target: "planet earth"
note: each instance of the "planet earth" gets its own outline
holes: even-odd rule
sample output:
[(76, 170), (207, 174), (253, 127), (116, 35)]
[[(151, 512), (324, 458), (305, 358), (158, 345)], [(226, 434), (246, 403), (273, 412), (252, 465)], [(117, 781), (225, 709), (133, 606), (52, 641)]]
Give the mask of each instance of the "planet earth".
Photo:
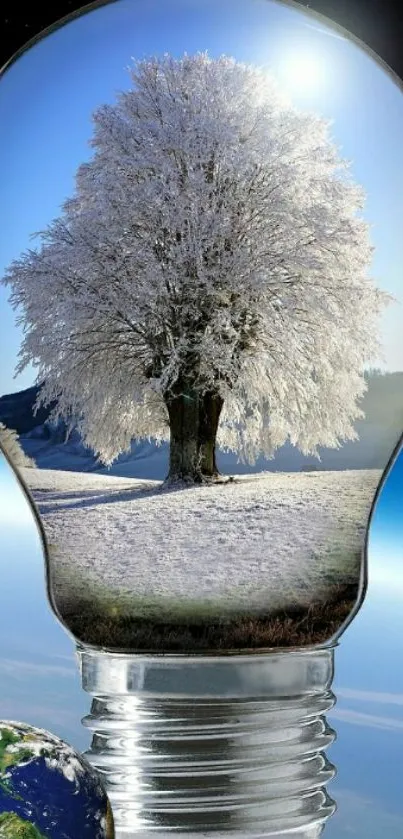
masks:
[(49, 732), (18, 722), (0, 721), (0, 839), (82, 839), (114, 839), (113, 819), (108, 799), (97, 774), (81, 756), (67, 744)]

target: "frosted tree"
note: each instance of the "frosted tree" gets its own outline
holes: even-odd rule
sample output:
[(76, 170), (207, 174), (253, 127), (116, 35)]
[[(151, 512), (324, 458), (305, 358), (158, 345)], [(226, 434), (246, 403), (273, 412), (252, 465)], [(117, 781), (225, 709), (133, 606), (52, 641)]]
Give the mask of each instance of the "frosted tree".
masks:
[(9, 457), (13, 465), (17, 467), (35, 467), (35, 461), (26, 455), (21, 445), (18, 434), (14, 429), (10, 429), (0, 422), (0, 451), (3, 450)]
[(328, 123), (315, 115), (299, 112), (284, 98), (274, 79), (261, 70), (224, 56), (216, 60), (201, 54), (176, 59), (168, 55), (135, 62), (131, 72), (131, 87), (112, 104), (100, 107), (93, 116), (92, 158), (77, 170), (75, 194), (63, 205), (61, 215), (41, 235), (40, 245), (12, 263), (3, 281), (11, 287), (11, 300), (25, 331), (18, 372), (31, 362), (39, 368), (38, 381), (45, 381), (37, 404), (58, 400), (52, 417), (74, 417), (85, 442), (108, 465), (136, 439), (170, 440), (170, 479), (208, 480), (217, 476), (215, 445), (238, 452), (244, 462), (253, 462), (261, 454), (269, 458), (288, 439), (304, 453), (316, 453), (319, 446), (336, 447), (355, 437), (354, 421), (361, 416), (359, 404), (366, 388), (364, 366), (380, 355), (378, 321), (388, 297), (377, 289), (369, 275), (372, 253), (367, 224), (362, 216), (364, 197), (330, 138)]

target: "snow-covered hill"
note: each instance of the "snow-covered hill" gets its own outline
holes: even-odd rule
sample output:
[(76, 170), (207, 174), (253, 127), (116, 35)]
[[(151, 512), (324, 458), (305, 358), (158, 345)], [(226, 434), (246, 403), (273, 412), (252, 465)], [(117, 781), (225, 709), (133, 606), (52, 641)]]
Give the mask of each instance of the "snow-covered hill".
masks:
[(83, 589), (106, 594), (136, 611), (165, 608), (167, 603), (193, 603), (194, 607), (219, 606), (219, 612), (284, 608), (292, 602), (308, 603), (323, 598), (330, 586), (357, 583), (368, 516), (381, 473), (377, 470), (331, 472), (243, 475), (232, 483), (173, 490), (162, 489), (159, 482), (50, 470), (24, 469), (22, 474), (39, 508), (50, 549), (52, 581), (57, 603), (67, 605), (82, 596)]

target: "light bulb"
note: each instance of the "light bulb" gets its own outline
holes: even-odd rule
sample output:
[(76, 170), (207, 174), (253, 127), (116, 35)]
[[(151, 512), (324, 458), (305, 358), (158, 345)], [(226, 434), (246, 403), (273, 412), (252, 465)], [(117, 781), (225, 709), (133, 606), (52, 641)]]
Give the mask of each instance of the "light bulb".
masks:
[[(322, 753), (333, 737), (324, 717), (334, 700), (331, 689), (335, 645), (361, 604), (366, 587), (366, 544), (371, 508), (393, 458), (403, 426), (402, 354), (398, 280), (372, 279), (373, 246), (363, 193), (338, 153), (344, 119), (335, 120), (336, 138), (321, 115), (329, 99), (308, 113), (287, 98), (265, 67), (256, 31), (268, 31), (279, 4), (246, 5), (236, 16), (228, 3), (219, 21), (208, 4), (197, 24), (192, 4), (180, 11), (181, 53), (178, 58), (178, 15), (168, 2), (164, 55), (153, 35), (165, 31), (161, 13), (142, 6), (142, 41), (131, 74), (119, 99), (108, 89), (107, 106), (95, 110), (91, 160), (77, 170), (76, 189), (37, 247), (12, 262), (3, 277), (25, 328), (19, 369), (36, 364), (38, 386), (0, 398), (3, 444), (30, 496), (43, 537), (50, 602), (56, 614), (77, 642), (83, 688), (95, 697), (86, 724), (94, 734), (88, 757), (106, 781), (119, 836), (172, 832), (184, 835), (318, 837), (334, 807), (324, 788), (334, 771)], [(90, 12), (124, 31), (118, 3)], [(19, 463), (8, 429), (15, 429), (34, 464)], [(378, 183), (363, 162), (364, 190), (376, 192)], [(209, 25), (221, 44), (206, 54)], [(368, 131), (356, 151), (368, 160)], [(386, 249), (383, 238), (374, 245), (379, 262)], [(361, 50), (350, 45), (361, 73)], [(253, 22), (250, 48), (243, 33)], [(58, 31), (81, 26), (85, 16)], [(98, 27), (107, 39), (110, 26)]]

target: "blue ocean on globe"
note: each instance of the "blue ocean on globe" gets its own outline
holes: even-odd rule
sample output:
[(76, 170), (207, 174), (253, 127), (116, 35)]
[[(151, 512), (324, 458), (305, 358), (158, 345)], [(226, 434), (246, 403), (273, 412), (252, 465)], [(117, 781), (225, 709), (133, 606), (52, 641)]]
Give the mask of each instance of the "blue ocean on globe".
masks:
[(113, 839), (114, 835), (111, 812), (106, 794), (95, 772), (71, 747), (47, 732), (19, 723), (0, 721), (0, 839), (58, 839)]

